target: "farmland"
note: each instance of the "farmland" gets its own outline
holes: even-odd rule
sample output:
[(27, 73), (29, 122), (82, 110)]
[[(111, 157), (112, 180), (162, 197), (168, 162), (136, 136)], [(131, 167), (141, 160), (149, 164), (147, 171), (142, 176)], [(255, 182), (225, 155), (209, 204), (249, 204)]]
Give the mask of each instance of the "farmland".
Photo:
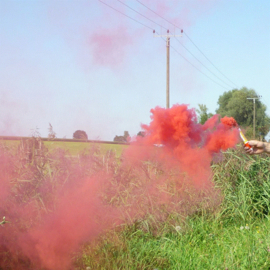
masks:
[[(126, 147), (126, 144), (116, 143), (112, 142), (94, 141), (86, 141), (88, 142), (78, 140), (66, 139), (48, 140), (47, 138), (43, 139), (42, 138), (40, 139), (44, 141), (45, 148), (46, 146), (49, 150), (53, 150), (58, 148), (66, 150), (71, 155), (76, 155), (80, 153), (80, 152), (88, 149), (92, 147), (93, 146), (98, 146), (103, 153), (104, 153), (109, 150), (115, 151), (116, 155), (119, 156), (124, 148)], [(15, 137), (6, 137), (2, 136), (1, 138), (0, 136), (0, 141), (4, 144), (9, 147), (17, 147), (20, 143), (21, 140), (32, 139), (29, 137), (30, 138), (23, 137), (25, 138)]]

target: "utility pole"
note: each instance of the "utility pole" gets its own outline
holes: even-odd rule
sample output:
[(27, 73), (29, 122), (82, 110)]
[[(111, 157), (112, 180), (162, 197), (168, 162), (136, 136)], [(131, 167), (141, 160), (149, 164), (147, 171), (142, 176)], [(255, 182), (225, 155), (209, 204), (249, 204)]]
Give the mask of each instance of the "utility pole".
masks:
[[(168, 109), (170, 106), (170, 38), (173, 37), (180, 37), (183, 35), (174, 35), (176, 34), (171, 35), (169, 34), (169, 30), (167, 30), (167, 34), (163, 35), (157, 35), (155, 34), (155, 30), (153, 30), (154, 37), (166, 37), (166, 45), (167, 57), (166, 61), (167, 65), (166, 72), (166, 108)], [(181, 30), (181, 33), (183, 33), (183, 30)]]
[(253, 137), (255, 140), (255, 121), (256, 123), (255, 118), (255, 100), (260, 98), (263, 96), (259, 96), (252, 98), (248, 98), (246, 99), (253, 100)]

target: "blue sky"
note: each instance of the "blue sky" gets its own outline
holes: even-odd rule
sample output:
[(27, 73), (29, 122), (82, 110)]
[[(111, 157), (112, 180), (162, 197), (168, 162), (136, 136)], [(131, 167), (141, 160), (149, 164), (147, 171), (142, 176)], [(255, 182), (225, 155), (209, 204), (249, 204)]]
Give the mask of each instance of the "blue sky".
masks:
[[(254, 89), (262, 98), (262, 102), (268, 106), (267, 112), (270, 116), (270, 0), (217, 0), (213, 1), (201, 0), (171, 0), (167, 1), (155, 0), (102, 0), (105, 4), (97, 0), (71, 0), (67, 1), (27, 0), (0, 0), (0, 135), (28, 136), (36, 129), (46, 138), (50, 122), (59, 138), (72, 138), (73, 133), (78, 129), (85, 130), (90, 139), (113, 140), (115, 135), (122, 135), (126, 129), (132, 137), (141, 130), (140, 123), (150, 123), (150, 109), (157, 106), (166, 107), (166, 43), (162, 38), (153, 36), (152, 28), (160, 34), (165, 34), (167, 29), (179, 36), (180, 31), (145, 7), (145, 5), (183, 30), (187, 35), (171, 38), (170, 89), (171, 93), (170, 104), (189, 104), (191, 108), (197, 108), (199, 103), (207, 106), (213, 114), (217, 108), (217, 101), (219, 96), (235, 87), (240, 88), (244, 86)], [(189, 41), (188, 36), (203, 54)], [(180, 43), (184, 45), (196, 58), (191, 55)], [(204, 55), (216, 66), (214, 68)], [(133, 18), (136, 22), (125, 16)]]

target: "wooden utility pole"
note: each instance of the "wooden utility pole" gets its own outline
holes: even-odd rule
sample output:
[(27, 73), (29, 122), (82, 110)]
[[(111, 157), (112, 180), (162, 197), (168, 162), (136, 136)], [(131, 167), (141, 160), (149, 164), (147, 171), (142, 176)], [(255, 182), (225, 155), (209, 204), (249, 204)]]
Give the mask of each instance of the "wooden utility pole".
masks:
[[(176, 34), (171, 35), (169, 34), (169, 30), (167, 30), (167, 34), (163, 35), (157, 35), (155, 34), (155, 30), (153, 30), (154, 37), (166, 37), (166, 45), (167, 57), (166, 78), (166, 107), (167, 109), (170, 108), (170, 38), (173, 37), (180, 37), (183, 35), (174, 35)], [(183, 30), (181, 30), (181, 33), (183, 33)]]
[(166, 39), (167, 55), (167, 65), (166, 72), (167, 70), (166, 75), (166, 108), (168, 109), (170, 106), (170, 91), (169, 93), (170, 85), (170, 38), (168, 35)]
[(261, 96), (258, 96), (253, 98), (248, 98), (246, 99), (253, 100), (253, 137), (255, 140), (255, 122), (256, 124), (255, 115), (256, 117), (255, 112), (255, 100), (261, 98)]

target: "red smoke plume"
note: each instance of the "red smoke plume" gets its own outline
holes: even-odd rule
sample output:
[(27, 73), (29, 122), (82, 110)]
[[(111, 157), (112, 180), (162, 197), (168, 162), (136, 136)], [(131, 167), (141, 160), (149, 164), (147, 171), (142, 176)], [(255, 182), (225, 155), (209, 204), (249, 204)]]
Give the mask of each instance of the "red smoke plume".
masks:
[(128, 33), (127, 28), (123, 26), (113, 29), (99, 29), (98, 32), (92, 34), (89, 40), (89, 44), (93, 49), (93, 58), (94, 64), (108, 66), (111, 68), (114, 68), (122, 64), (126, 56), (128, 48), (133, 42), (131, 37)]
[(99, 175), (88, 179), (78, 179), (79, 183), (75, 186), (66, 186), (64, 194), (59, 196), (59, 203), (56, 211), (45, 218), (42, 224), (31, 230), (20, 238), (21, 245), (29, 258), (47, 269), (67, 269), (71, 262), (72, 252), (78, 249), (80, 244), (86, 240), (90, 241), (96, 238), (102, 232), (106, 229), (108, 229), (117, 224), (118, 213), (112, 207), (104, 205), (99, 195), (105, 180), (109, 176)]
[[(218, 115), (216, 115), (211, 118), (203, 125), (196, 123), (196, 115), (194, 109), (188, 109), (188, 105), (176, 105), (169, 109), (157, 107), (151, 110), (152, 116), (150, 125), (142, 125), (142, 128), (145, 130), (146, 136), (143, 141), (141, 139), (140, 142), (146, 145), (161, 144), (164, 146), (164, 152), (172, 157), (173, 160), (177, 160), (179, 168), (183, 171), (187, 172), (190, 178), (196, 185), (200, 186), (208, 185), (210, 180), (211, 172), (210, 164), (214, 154), (232, 147), (237, 143), (239, 135), (237, 129), (228, 129), (228, 118), (223, 118), (220, 124), (218, 121)], [(231, 124), (233, 122), (234, 118), (229, 118)]]
[[(151, 110), (151, 121), (149, 125), (142, 125), (146, 137), (138, 137), (136, 141), (130, 145), (123, 154), (121, 165), (108, 154), (99, 159), (95, 153), (87, 155), (81, 155), (79, 160), (70, 159), (60, 152), (55, 154), (46, 161), (42, 158), (33, 159), (31, 163), (26, 163), (19, 155), (9, 156), (1, 147), (0, 182), (0, 219), (4, 216), (11, 222), (0, 229), (0, 267), (12, 267), (9, 269), (28, 269), (32, 267), (53, 270), (61, 270), (70, 269), (74, 252), (78, 251), (82, 243), (93, 240), (102, 233), (127, 219), (131, 221), (138, 217), (142, 217), (150, 211), (163, 215), (164, 211), (159, 213), (160, 205), (170, 211), (190, 213), (192, 205), (199, 205), (202, 199), (201, 191), (213, 191), (212, 174), (210, 165), (214, 154), (234, 146), (238, 140), (238, 132), (236, 128), (228, 128), (227, 118), (222, 119), (220, 123), (216, 114), (203, 125), (197, 123), (195, 109), (189, 109), (187, 105), (175, 105), (169, 109), (157, 107)], [(54, 162), (54, 171), (50, 171), (50, 162)], [(193, 196), (188, 196), (186, 190), (193, 190)], [(211, 196), (212, 204), (215, 205), (215, 197)], [(174, 190), (173, 196), (168, 192), (170, 188)], [(21, 254), (19, 260), (16, 254)], [(8, 265), (12, 260), (14, 264)]]
[(238, 125), (236, 121), (233, 117), (229, 117), (225, 116), (225, 117), (221, 119), (221, 121), (222, 123), (230, 128), (235, 127), (239, 126)]

